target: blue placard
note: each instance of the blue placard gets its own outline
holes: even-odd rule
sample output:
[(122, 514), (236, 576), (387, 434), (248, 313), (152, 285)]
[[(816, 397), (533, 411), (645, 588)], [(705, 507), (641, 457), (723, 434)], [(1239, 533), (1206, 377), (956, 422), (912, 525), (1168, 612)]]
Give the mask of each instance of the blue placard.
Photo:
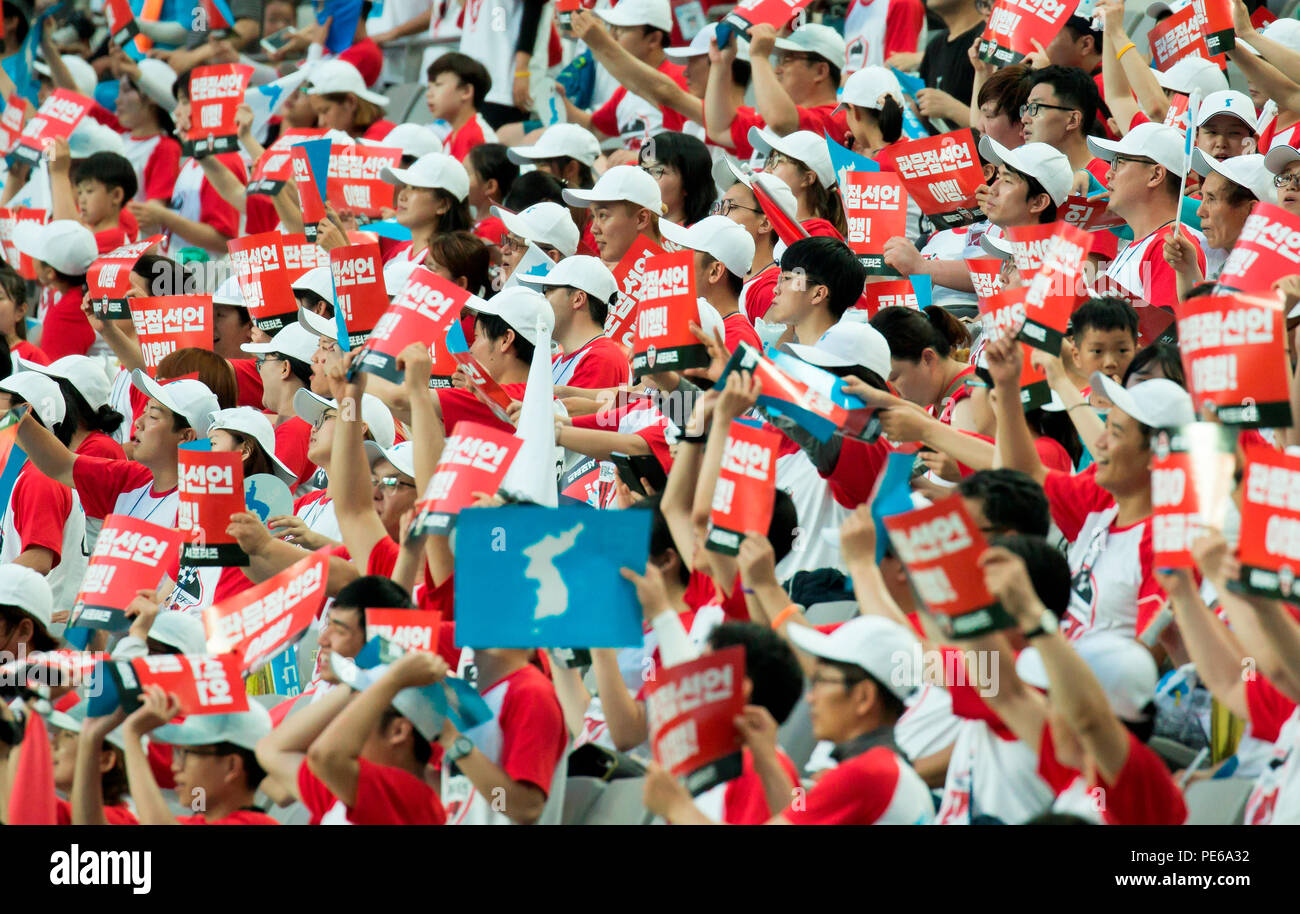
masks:
[(913, 274), (908, 277), (916, 295), (919, 309), (923, 310), (932, 304), (932, 292), (933, 280), (929, 274)]
[(299, 695), (302, 691), (298, 673), (298, 664), (297, 643), (292, 643), (270, 659), (269, 664), (272, 684), (275, 694), (291, 697)]
[(843, 186), (844, 174), (849, 171), (879, 172), (880, 166), (874, 160), (853, 151), (832, 139), (828, 133), (824, 131), (824, 135), (827, 145), (837, 183)]
[(911, 478), (915, 460), (915, 453), (894, 451), (889, 454), (883, 476), (879, 483), (870, 508), (876, 531), (876, 562), (883, 558), (890, 541), (889, 535), (883, 523), (884, 518), (912, 510), (914, 506), (911, 497)]
[(651, 517), (648, 511), (593, 511), (571, 506), (552, 508), (520, 505), (497, 508), (473, 508), (462, 511), (458, 519), (455, 569), (456, 641), (459, 646), (514, 648), (539, 647), (568, 648), (637, 647), (643, 643), (642, 611), (632, 585), (620, 576), (620, 567), (643, 570), (647, 562)]
[[(12, 446), (3, 468), (0, 472), (0, 504), (6, 512), (10, 502), (10, 497), (18, 476), (27, 462), (27, 457), (24, 451), (15, 442)], [(0, 510), (0, 517), (4, 512)]]
[(370, 232), (383, 237), (398, 241), (412, 241), (412, 234), (410, 229), (398, 223), (394, 220), (384, 220), (370, 223), (360, 226), (361, 231)]
[[(920, 120), (912, 105), (904, 104), (903, 109), (904, 120), (903, 127), (903, 135), (909, 139), (916, 139), (930, 135)], [(890, 68), (898, 80), (905, 95), (915, 104), (916, 100), (916, 94), (920, 89), (925, 88), (924, 80), (918, 76), (906, 73), (896, 68)]]
[(363, 3), (362, 0), (326, 0), (317, 13), (317, 22), (322, 25), (332, 17), (332, 21), (325, 42), (326, 49), (333, 54), (339, 54), (352, 46)]

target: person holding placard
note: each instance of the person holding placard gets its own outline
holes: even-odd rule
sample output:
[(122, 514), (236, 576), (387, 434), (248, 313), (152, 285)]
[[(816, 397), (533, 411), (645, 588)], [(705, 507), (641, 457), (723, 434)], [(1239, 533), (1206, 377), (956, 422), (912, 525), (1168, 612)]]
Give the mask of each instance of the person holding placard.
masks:
[(764, 171), (784, 180), (794, 191), (797, 202), (796, 219), (809, 235), (823, 235), (842, 238), (848, 233), (841, 197), (835, 190), (836, 176), (824, 135), (803, 130), (783, 136), (755, 126), (750, 131), (749, 140), (756, 152), (765, 154)]
[(296, 321), (282, 328), (268, 343), (246, 343), (241, 346), (242, 351), (253, 356), (263, 384), (262, 407), (275, 414), (275, 448), (277, 455), (292, 471), (296, 470), (295, 478), (290, 484), (291, 490), (300, 486), (314, 475), (317, 466), (307, 457), (312, 427), (296, 415), (293, 405), (298, 390), (308, 388), (311, 380), (311, 362), (318, 347), (318, 338)]
[(613, 270), (632, 247), (639, 235), (644, 235), (656, 243), (660, 243), (659, 220), (665, 212), (659, 185), (651, 175), (637, 166), (615, 166), (607, 170), (590, 190), (564, 188), (563, 199), (570, 207), (589, 208), (592, 214), (589, 229), (600, 258), (609, 269)]
[(744, 285), (744, 278), (753, 263), (755, 246), (752, 236), (738, 223), (724, 216), (712, 215), (692, 226), (685, 227), (667, 220), (661, 221), (660, 227), (663, 238), (683, 249), (694, 251), (694, 271), (697, 295), (705, 299), (721, 316), (725, 333), (724, 345), (728, 353), (735, 351), (742, 341), (761, 350), (762, 345), (749, 320), (740, 312), (739, 301)]
[(173, 88), (177, 73), (163, 62), (149, 58), (136, 62), (110, 43), (110, 71), (118, 78), (119, 88), (114, 113), (124, 133), (125, 155), (132, 165), (139, 180), (135, 199), (168, 201), (180, 170), (181, 146), (174, 136), (171, 113), (174, 103)]
[(603, 334), (609, 304), (617, 295), (617, 283), (613, 275), (598, 258), (582, 255), (564, 257), (546, 276), (521, 277), (521, 282), (540, 287), (554, 310), (555, 320), (554, 338), (562, 352), (552, 365), (552, 383), (589, 391), (614, 388), (629, 381), (628, 359), (622, 348)]

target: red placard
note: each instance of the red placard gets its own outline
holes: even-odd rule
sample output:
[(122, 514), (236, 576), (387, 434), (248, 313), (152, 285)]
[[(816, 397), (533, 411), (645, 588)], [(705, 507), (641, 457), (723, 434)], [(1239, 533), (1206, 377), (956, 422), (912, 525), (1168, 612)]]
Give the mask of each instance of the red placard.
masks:
[(291, 150), (291, 159), (293, 175), (298, 192), (303, 216), (305, 237), (314, 243), (318, 224), (326, 217), (325, 204), (320, 195), (307, 151), (302, 146), (294, 146)]
[(469, 292), (423, 267), (417, 267), (411, 274), (405, 286), (377, 322), (354, 361), (355, 367), (395, 383), (401, 383), (405, 374), (396, 367), (397, 356), (412, 342), (427, 342), (432, 360), (432, 387), (448, 387), (458, 364), (446, 344), (447, 329), (460, 317), (461, 311), (470, 298)]
[(1232, 0), (1193, 0), (1192, 5), (1203, 40), (1210, 56), (1218, 56), (1235, 48), (1235, 29), (1233, 23)]
[(1300, 457), (1288, 455), (1253, 441), (1245, 446), (1246, 463), (1243, 476), (1240, 541), (1237, 554), (1241, 564), (1241, 574), (1236, 582), (1229, 581), (1229, 589), (1296, 602), (1300, 600), (1300, 594), (1295, 590), (1296, 573), (1300, 566), (1300, 504), (1291, 493), (1300, 491)]
[(1162, 71), (1167, 71), (1175, 63), (1185, 57), (1196, 56), (1212, 59), (1222, 69), (1226, 69), (1227, 61), (1224, 55), (1215, 56), (1211, 54), (1205, 40), (1195, 6), (1190, 4), (1155, 25), (1149, 33), (1148, 38), (1154, 65)]
[(437, 611), (428, 611), (397, 608), (367, 608), (365, 612), (367, 641), (378, 636), (408, 651), (421, 651), (432, 654), (437, 651), (442, 614)]
[(235, 24), (222, 12), (225, 5), (219, 6), (212, 0), (200, 0), (200, 5), (205, 15), (205, 25), (204, 30), (215, 33), (225, 33), (232, 29)]
[(1208, 407), (1223, 424), (1247, 427), (1291, 427), (1292, 421), (1289, 398), (1289, 360), (1286, 352), (1285, 317), (1280, 298), (1231, 294), (1195, 297), (1180, 304), (1177, 312), (1178, 338), (1188, 389), (1198, 413)]
[(494, 415), (503, 422), (510, 423), (509, 408), (513, 400), (478, 361), (468, 351), (452, 352), (451, 356), (468, 380), (471, 388), (482, 402), (490, 408)]
[[(1019, 332), (1020, 339), (1053, 355), (1059, 355), (1063, 338), (1067, 333), (1070, 315), (1087, 295), (1084, 267), (1093, 241), (1093, 235), (1061, 221), (1046, 227), (1054, 230), (1039, 250), (1041, 258), (1039, 268), (1029, 275), (1025, 306), (1026, 319)], [(1016, 238), (1021, 229), (1008, 229), (1008, 237)], [(1027, 272), (1021, 269), (1022, 280)]]
[(410, 529), (417, 535), (445, 534), (453, 528), (460, 510), (470, 505), (474, 500), (476, 491), (495, 495), (522, 444), (522, 439), (503, 429), (469, 421), (457, 423), (455, 433), (446, 440), (441, 457), (422, 500), (416, 507), (416, 516)]
[(883, 518), (895, 552), (905, 567), (914, 590), (946, 636), (967, 637), (1011, 626), (1011, 619), (986, 589), (978, 559), (988, 547), (984, 537), (969, 515), (960, 494), (954, 494), (926, 507)]
[(809, 237), (809, 233), (797, 219), (795, 212), (787, 210), (779, 200), (771, 194), (762, 182), (754, 181), (749, 185), (763, 214), (768, 218), (778, 239), (787, 245), (792, 244), (801, 239)]
[(361, 346), (389, 307), (389, 301), (383, 278), (382, 260), (378, 243), (344, 245), (330, 251), (330, 267), (335, 289), (336, 318), (341, 315), (347, 329), (347, 349), (353, 350)]
[[(988, 297), (978, 299), (984, 339), (999, 338), (1007, 334), (1017, 334), (1025, 322), (1025, 299), (1028, 289), (1022, 286), (999, 291)], [(1022, 408), (1027, 411), (1042, 406), (1051, 401), (1051, 392), (1044, 370), (1033, 367), (1030, 347), (1022, 343), (1022, 373), (1020, 383), (1020, 393)]]
[(709, 530), (706, 545), (707, 549), (729, 555), (736, 555), (745, 536), (750, 533), (766, 534), (770, 524), (774, 505), (776, 461), (783, 436), (752, 421), (734, 419), (729, 429), (720, 470), (712, 501)]
[(240, 237), (228, 242), (231, 264), (235, 271), (241, 294), (253, 320), (264, 333), (273, 334), (296, 320), (297, 306), (286, 261), (282, 235), (274, 231)]
[(312, 553), (271, 578), (205, 609), (203, 615), (209, 651), (214, 654), (234, 654), (238, 662), (237, 669), (246, 672), (256, 669), (301, 635), (320, 612), (326, 598), (329, 553), (326, 548)]
[(1176, 329), (1174, 325), (1175, 317), (1172, 310), (1164, 307), (1150, 306), (1136, 308), (1139, 319), (1139, 345), (1144, 347), (1160, 340), (1176, 343)]
[(689, 324), (699, 322), (699, 309), (695, 283), (693, 250), (653, 255), (647, 259), (642, 282), (639, 290), (635, 341), (631, 363), (635, 378), (658, 371), (674, 371), (707, 365), (709, 361), (707, 348), (694, 337)]
[(556, 7), (556, 15), (559, 28), (566, 31), (570, 30), (572, 14), (583, 6), (581, 0), (557, 0)]
[(646, 712), (654, 760), (676, 777), (685, 777), (686, 788), (694, 795), (738, 776), (742, 768), (741, 739), (734, 722), (744, 708), (745, 655), (743, 646), (732, 646), (706, 655), (693, 661), (659, 669), (646, 688)]
[(249, 565), (249, 559), (232, 536), (226, 533), (232, 515), (245, 511), (242, 452), (215, 452), (181, 447), (178, 452), (178, 491), (177, 528), (183, 536), (181, 563), (185, 565), (231, 567)]
[(1208, 528), (1221, 529), (1233, 483), (1237, 435), (1235, 430), (1215, 423), (1197, 422), (1180, 428), (1159, 431), (1153, 446), (1154, 456), (1151, 469), (1152, 515), (1152, 540), (1155, 568), (1195, 568), (1189, 545)]
[(1218, 281), (1220, 287), (1247, 293), (1271, 294), (1273, 283), (1280, 277), (1300, 272), (1300, 218), (1273, 204), (1259, 200), (1253, 207), (1242, 228), (1237, 241), (1222, 268)]
[(950, 228), (972, 223), (984, 217), (975, 200), (975, 191), (985, 182), (972, 130), (970, 128), (902, 143), (895, 152), (896, 167), (907, 193), (915, 199), (921, 211), (940, 227)]
[(259, 194), (273, 196), (279, 193), (287, 181), (293, 177), (292, 146), (297, 143), (322, 137), (327, 133), (327, 128), (292, 128), (284, 131), (267, 147), (254, 165), (246, 190), (246, 194)]
[(885, 242), (892, 237), (905, 236), (908, 197), (897, 174), (889, 171), (871, 172), (850, 171), (846, 173), (840, 185), (847, 223), (847, 243), (864, 265), (868, 275), (898, 276), (898, 272), (884, 263), (883, 254)]
[(747, 36), (752, 26), (760, 24), (769, 24), (780, 30), (792, 21), (797, 14), (811, 3), (811, 0), (744, 0), (725, 16), (723, 22), (730, 24)]
[(132, 302), (131, 313), (147, 372), (152, 378), (160, 361), (173, 352), (185, 348), (213, 349), (213, 312), (212, 297), (208, 295), (175, 295), (137, 298)]
[(128, 0), (106, 0), (104, 10), (111, 39), (118, 47), (123, 47), (133, 40), (140, 32)]
[(313, 241), (309, 241), (304, 233), (295, 233), (282, 235), (285, 267), (290, 283), (297, 281), (305, 273), (318, 266), (329, 267), (328, 253)]
[(9, 155), (23, 130), (26, 112), (22, 98), (15, 94), (9, 97), (0, 116), (0, 154)]
[(182, 535), (177, 531), (128, 516), (115, 514), (105, 517), (72, 610), (70, 626), (108, 629), (112, 631), (124, 631), (130, 626), (124, 610), (140, 589), (154, 590), (177, 562)]
[(334, 145), (331, 150), (327, 180), (327, 199), (337, 210), (379, 216), (383, 208), (391, 208), (394, 204), (394, 185), (382, 180), (381, 173), (385, 167), (400, 167), (402, 149), (396, 148), (356, 145)]
[(35, 165), (40, 159), (45, 147), (55, 139), (67, 139), (93, 103), (90, 99), (66, 89), (55, 89), (46, 99), (35, 115), (23, 128), (13, 153), (19, 160)]
[(8, 210), (12, 217), (8, 224), (8, 235), (5, 239), (6, 253), (8, 261), (24, 279), (36, 280), (35, 263), (31, 256), (18, 251), (13, 241), (19, 234), (32, 231), (47, 223), (49, 215), (48, 210), (26, 207), (19, 207)]
[(997, 258), (967, 258), (966, 262), (978, 301), (982, 302), (995, 294), (1002, 289), (1001, 273), (1003, 261)]
[(189, 96), (191, 104), (190, 127), (185, 137), (191, 147), (188, 152), (196, 158), (235, 151), (239, 148), (235, 118), (238, 107), (243, 104), (245, 92), (253, 71), (251, 66), (240, 64), (223, 64), (197, 67), (190, 73)]
[(639, 235), (629, 250), (612, 271), (618, 286), (617, 301), (608, 311), (604, 329), (605, 335), (621, 345), (629, 353), (634, 344), (636, 330), (635, 319), (637, 304), (641, 296), (646, 261), (649, 257), (663, 253), (662, 247), (643, 235)]
[(563, 473), (559, 482), (559, 501), (561, 505), (575, 503), (601, 509), (615, 506), (617, 498), (617, 466), (610, 461), (601, 461), (585, 456)]
[(864, 287), (864, 292), (855, 306), (867, 310), (869, 316), (874, 317), (882, 308), (898, 306), (919, 310), (919, 302), (910, 278), (900, 279), (868, 280)]
[(1124, 220), (1108, 211), (1108, 203), (1105, 198), (1089, 199), (1082, 195), (1070, 195), (1058, 210), (1058, 214), (1061, 220), (1073, 226), (1088, 231), (1096, 231), (1122, 225)]
[(1186, 94), (1174, 92), (1170, 95), (1168, 108), (1163, 123), (1169, 126), (1173, 126), (1181, 130), (1187, 130), (1190, 99)]
[(163, 241), (163, 235), (157, 235), (133, 244), (123, 245), (100, 257), (92, 264), (87, 275), (87, 288), (95, 315), (101, 319), (129, 320), (131, 314), (127, 299), (132, 269), (139, 257), (152, 247)]
[(1012, 250), (1012, 258), (1023, 282), (1029, 282), (1041, 267), (1050, 240), (1057, 230), (1058, 223), (1023, 226), (1009, 227), (1004, 230), (1005, 237)]
[(1264, 29), (1267, 24), (1277, 20), (1277, 16), (1265, 6), (1261, 6), (1250, 15), (1251, 24), (1258, 30)]
[(1072, 15), (1078, 4), (1077, 0), (995, 0), (986, 28), (980, 40), (979, 55), (981, 59), (1001, 66), (1020, 62), (1025, 56), (1035, 51), (1034, 41), (1045, 48), (1062, 29), (1066, 20)]
[(158, 685), (168, 693), (177, 696), (184, 715), (222, 714), (239, 713), (249, 710), (248, 700), (237, 658), (171, 654), (159, 654), (133, 658), (130, 663), (141, 688), (148, 685)]

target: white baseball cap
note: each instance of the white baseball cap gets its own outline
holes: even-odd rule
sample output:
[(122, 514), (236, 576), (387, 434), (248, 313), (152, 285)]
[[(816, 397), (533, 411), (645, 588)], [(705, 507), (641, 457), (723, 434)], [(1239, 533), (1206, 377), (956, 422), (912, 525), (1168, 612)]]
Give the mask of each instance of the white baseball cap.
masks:
[(331, 271), (328, 264), (311, 268), (291, 283), (291, 288), (296, 291), (311, 291), (328, 302), (333, 302), (334, 291)]
[[(1154, 700), (1158, 681), (1157, 667), (1149, 651), (1136, 640), (1113, 631), (1093, 631), (1073, 643), (1072, 647), (1087, 664), (1100, 683), (1113, 712), (1122, 720), (1136, 723), (1147, 719), (1144, 710)], [(1049, 679), (1039, 651), (1030, 645), (1016, 659), (1016, 673), (1023, 682), (1041, 689), (1049, 689)]]
[[(94, 68), (91, 64), (80, 56), (65, 54), (60, 56), (71, 76), (79, 94), (88, 98), (93, 98), (99, 80)], [(52, 77), (50, 67), (46, 61), (38, 59), (33, 63), (33, 70), (40, 75), (48, 78)]]
[(612, 273), (597, 257), (587, 255), (574, 255), (561, 260), (545, 275), (520, 276), (520, 282), (543, 287), (570, 287), (584, 291), (590, 296), (608, 304), (618, 292), (618, 285)]
[(538, 342), (537, 323), (539, 319), (553, 333), (554, 327), (554, 312), (548, 300), (538, 290), (519, 285), (504, 288), (491, 298), (474, 307), (479, 314), (496, 315), (504, 320), (507, 325), (535, 346)]
[(99, 152), (111, 152), (125, 157), (126, 147), (121, 135), (112, 129), (88, 117), (83, 117), (77, 124), (68, 139), (69, 155), (75, 159), (87, 158)]
[(220, 284), (212, 294), (213, 305), (228, 305), (247, 309), (247, 304), (243, 297), (237, 276), (231, 275)]
[(824, 137), (811, 131), (799, 130), (781, 137), (763, 128), (755, 126), (750, 128), (748, 138), (751, 145), (766, 156), (773, 150), (801, 163), (815, 173), (823, 187), (830, 187), (836, 183), (836, 176), (831, 160), (829, 150)]
[(1161, 87), (1190, 96), (1195, 91), (1199, 90), (1203, 98), (1229, 88), (1227, 78), (1215, 63), (1205, 58), (1194, 56), (1187, 56), (1174, 63), (1166, 72), (1153, 68), (1153, 74)]
[(666, 32), (671, 32), (673, 27), (671, 8), (668, 0), (620, 0), (615, 8), (593, 11), (610, 26), (651, 26)]
[(752, 190), (755, 184), (759, 185), (782, 209), (793, 217), (797, 210), (797, 200), (793, 190), (785, 180), (773, 174), (761, 172), (746, 174), (728, 157), (724, 157), (725, 168), (721, 169), (715, 168), (714, 173), (715, 180), (724, 192), (737, 181), (744, 184)]
[(1063, 205), (1073, 186), (1074, 174), (1068, 156), (1049, 144), (1036, 142), (1026, 143), (1015, 149), (1008, 149), (986, 134), (980, 139), (979, 152), (988, 161), (996, 165), (1000, 164), (1036, 179), (1044, 188), (1057, 206)]
[(54, 426), (63, 421), (66, 415), (66, 403), (62, 392), (56, 382), (50, 377), (39, 373), (24, 371), (14, 373), (0, 380), (0, 390), (15, 394), (27, 402), (45, 427), (52, 430)]
[[(675, 61), (684, 61), (697, 57), (709, 55), (710, 43), (716, 36), (719, 23), (711, 23), (698, 31), (687, 47), (677, 46), (664, 49), (665, 55)], [(737, 59), (748, 62), (750, 60), (749, 43), (738, 35), (733, 35), (737, 49)]]
[(164, 61), (151, 58), (144, 58), (137, 62), (139, 77), (133, 81), (138, 91), (150, 101), (166, 111), (169, 116), (176, 103), (174, 87), (178, 74)]
[(902, 107), (905, 103), (904, 94), (895, 74), (885, 67), (872, 65), (857, 71), (850, 76), (843, 86), (836, 112), (850, 105), (876, 110), (880, 110), (882, 97), (891, 95)]
[(52, 593), (45, 577), (31, 568), (13, 563), (0, 564), (0, 605), (14, 606), (34, 619), (48, 635), (52, 623), (53, 605)]
[(1117, 408), (1149, 428), (1172, 428), (1196, 421), (1196, 413), (1190, 394), (1176, 383), (1167, 379), (1153, 379), (1141, 382), (1127, 389), (1098, 371), (1091, 376), (1090, 382), (1094, 392), (1099, 392)]
[(20, 252), (43, 262), (60, 273), (71, 276), (80, 276), (86, 273), (99, 255), (94, 233), (88, 228), (76, 220), (58, 219), (33, 229), (17, 233), (13, 243)]
[(533, 145), (512, 147), (507, 150), (507, 158), (516, 164), (529, 164), (533, 161), (560, 158), (572, 158), (590, 167), (596, 162), (601, 152), (599, 141), (592, 133), (580, 125), (571, 123), (558, 123), (547, 128)]
[[(1262, 35), (1294, 51), (1300, 52), (1300, 22), (1293, 18), (1285, 18), (1272, 21), (1259, 30)], [(1236, 47), (1243, 49), (1255, 56), (1260, 56), (1255, 48), (1239, 38), (1236, 42)]]
[(304, 93), (308, 95), (318, 95), (344, 93), (353, 94), (384, 109), (389, 103), (389, 98), (367, 89), (364, 78), (356, 67), (347, 61), (339, 59), (318, 62), (314, 65), (308, 78), (309, 86)]
[(324, 317), (309, 309), (300, 305), (298, 311), (298, 318), (297, 323), (304, 325), (307, 330), (319, 337), (324, 336), (336, 341), (338, 337), (338, 332), (335, 318), (329, 317)]
[(150, 735), (153, 741), (171, 745), (198, 746), (228, 743), (254, 752), (259, 741), (272, 731), (272, 722), (268, 711), (261, 704), (250, 702), (248, 711), (228, 714), (194, 714), (187, 717), (180, 724), (168, 724), (158, 728)]
[(1247, 125), (1252, 132), (1258, 131), (1257, 118), (1254, 105), (1249, 96), (1235, 90), (1226, 90), (1212, 93), (1203, 99), (1197, 114), (1196, 127), (1204, 126), (1215, 115), (1228, 115), (1238, 118)]
[(688, 227), (666, 220), (660, 222), (661, 235), (667, 240), (683, 248), (708, 254), (725, 265), (728, 271), (740, 277), (746, 276), (752, 266), (756, 248), (753, 236), (742, 226), (728, 217), (720, 215), (711, 215)]
[(821, 57), (838, 69), (843, 69), (846, 61), (846, 42), (839, 31), (829, 26), (820, 24), (808, 24), (796, 29), (788, 37), (775, 39), (775, 48), (779, 51), (807, 52)]
[(575, 254), (579, 243), (580, 234), (568, 208), (558, 203), (544, 201), (532, 205), (516, 213), (497, 205), (491, 206), (491, 213), (502, 220), (508, 232), (527, 241), (556, 248), (565, 258)]
[(163, 611), (158, 614), (148, 632), (148, 638), (177, 649), (183, 654), (191, 654), (202, 655), (207, 653), (205, 628), (200, 618), (183, 611)]
[(863, 669), (901, 701), (907, 701), (919, 684), (922, 670), (916, 669), (913, 657), (918, 641), (914, 634), (897, 622), (878, 616), (858, 616), (827, 634), (805, 625), (792, 625), (787, 628), (788, 637), (794, 646), (808, 654), (826, 660), (854, 665)]
[(1236, 156), (1220, 161), (1206, 155), (1197, 147), (1193, 152), (1192, 162), (1194, 172), (1206, 178), (1211, 171), (1216, 172), (1229, 181), (1247, 189), (1260, 201), (1277, 204), (1277, 189), (1273, 182), (1273, 176), (1265, 165), (1265, 156), (1259, 153)]
[(576, 207), (590, 207), (593, 203), (630, 202), (648, 209), (656, 215), (662, 215), (666, 212), (658, 183), (649, 173), (637, 166), (622, 165), (612, 167), (605, 171), (590, 190), (576, 189), (564, 189), (563, 199), (568, 205)]
[(1265, 168), (1274, 175), (1282, 174), (1287, 166), (1296, 161), (1300, 161), (1300, 150), (1285, 144), (1271, 145), (1265, 157)]
[(438, 135), (426, 126), (408, 123), (402, 123), (397, 125), (380, 140), (368, 140), (363, 138), (359, 140), (360, 144), (377, 147), (400, 148), (404, 155), (418, 158), (428, 154), (444, 152), (444, 146)]
[[(372, 439), (383, 447), (392, 447), (396, 438), (395, 424), (391, 413), (387, 406), (375, 396), (367, 393), (362, 395), (361, 412), (362, 421), (368, 426)], [(327, 409), (339, 409), (336, 401), (318, 395), (306, 388), (301, 388), (295, 392), (293, 403), (294, 410), (297, 416), (314, 426)]]
[(371, 465), (381, 458), (387, 459), (400, 473), (414, 480), (415, 476), (413, 441), (404, 441), (396, 444), (390, 448), (383, 448), (373, 441), (365, 441), (364, 446), (368, 460)]
[(882, 379), (888, 379), (892, 368), (890, 347), (884, 336), (868, 323), (842, 320), (833, 325), (814, 345), (791, 343), (787, 344), (790, 351), (805, 362), (825, 368), (839, 368), (862, 367), (874, 372)]
[(274, 474), (286, 483), (292, 483), (298, 477), (277, 456), (275, 450), (275, 432), (269, 420), (261, 411), (247, 406), (216, 410), (209, 416), (208, 433), (220, 429), (240, 434), (256, 441), (272, 464)]
[(1183, 166), (1185, 133), (1174, 127), (1152, 123), (1143, 123), (1136, 127), (1118, 141), (1108, 140), (1089, 136), (1087, 140), (1090, 150), (1098, 157), (1110, 163), (1118, 155), (1148, 159), (1162, 165), (1172, 174), (1181, 174)]
[(421, 188), (443, 189), (460, 201), (467, 199), (469, 189), (469, 177), (463, 165), (452, 156), (436, 152), (421, 156), (407, 169), (384, 167), (380, 176), (386, 182)]
[(1010, 240), (1005, 234), (989, 231), (980, 236), (980, 247), (991, 256), (1004, 260), (1013, 259), (1014, 253)]
[(173, 413), (185, 419), (199, 436), (207, 435), (209, 416), (221, 408), (217, 398), (204, 383), (195, 379), (181, 379), (163, 383), (158, 382), (141, 369), (134, 369), (131, 374), (132, 385), (150, 398), (156, 400)]
[(241, 351), (255, 355), (268, 354), (272, 353), (287, 356), (304, 363), (310, 364), (319, 344), (319, 334), (312, 332), (296, 320), (286, 325), (280, 330), (267, 343), (249, 343), (241, 345)]
[(17, 363), (21, 369), (38, 372), (53, 378), (67, 380), (92, 410), (97, 410), (101, 407), (108, 404), (112, 385), (104, 371), (100, 361), (81, 355), (68, 355), (58, 359), (48, 365), (44, 365), (19, 358)]

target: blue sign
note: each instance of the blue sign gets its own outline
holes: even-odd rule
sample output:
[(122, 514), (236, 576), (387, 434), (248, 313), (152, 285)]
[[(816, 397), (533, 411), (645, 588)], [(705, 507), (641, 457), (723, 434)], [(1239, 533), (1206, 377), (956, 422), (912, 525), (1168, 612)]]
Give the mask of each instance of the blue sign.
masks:
[(879, 172), (880, 168), (879, 164), (873, 160), (849, 149), (832, 139), (825, 130), (824, 134), (837, 183), (842, 186), (845, 173), (851, 171)]
[(41, 42), (46, 21), (53, 14), (62, 13), (67, 4), (60, 3), (40, 13), (31, 23), (27, 34), (18, 51), (0, 61), (0, 66), (14, 83), (16, 93), (34, 106), (38, 106), (38, 96), (39, 84), (34, 68)]
[[(911, 104), (903, 104), (904, 121), (903, 126), (903, 135), (909, 139), (916, 139), (930, 135), (920, 120), (915, 110)], [(891, 68), (906, 96), (914, 105), (916, 101), (916, 94), (920, 89), (925, 88), (924, 80), (919, 76), (906, 73), (896, 68)]]
[(642, 510), (594, 511), (575, 506), (548, 508), (521, 506), (464, 509), (458, 520), (455, 566), (456, 644), (482, 648), (492, 647), (615, 648), (643, 645), (642, 610), (631, 583), (621, 576), (620, 567), (644, 570), (648, 556), (651, 514)]
[(319, 9), (316, 16), (318, 24), (322, 25), (329, 19), (333, 19), (324, 45), (331, 54), (339, 54), (352, 46), (363, 3), (362, 0), (325, 0), (323, 8)]
[(929, 274), (913, 274), (908, 277), (916, 295), (918, 304), (918, 309), (923, 310), (931, 305), (933, 280)]
[(870, 508), (876, 531), (876, 562), (881, 561), (890, 542), (889, 534), (883, 523), (884, 518), (913, 510), (914, 506), (911, 497), (911, 479), (916, 453), (894, 451), (889, 454), (883, 475), (878, 483)]

